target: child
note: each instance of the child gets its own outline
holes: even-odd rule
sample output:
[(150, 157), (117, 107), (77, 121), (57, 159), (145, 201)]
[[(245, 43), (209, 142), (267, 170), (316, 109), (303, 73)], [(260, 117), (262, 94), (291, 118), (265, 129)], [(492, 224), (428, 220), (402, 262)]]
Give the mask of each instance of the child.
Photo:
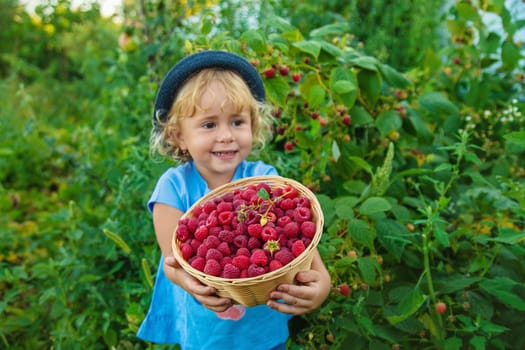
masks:
[(300, 315), (314, 310), (324, 302), (330, 290), (330, 278), (317, 250), (310, 270), (299, 272), (296, 276), (297, 284), (282, 284), (270, 293), (267, 304), (247, 307), (235, 304), (228, 298), (218, 297), (213, 287), (204, 285), (180, 268), (171, 252), (171, 239), (179, 217), (206, 193), (219, 186), (244, 177), (277, 174), (275, 168), (260, 161), (250, 162), (246, 160), (254, 146), (262, 147), (270, 135), (272, 119), (264, 103), (265, 91), (260, 75), (248, 61), (234, 54), (221, 51), (204, 51), (184, 58), (170, 70), (161, 85), (155, 102), (154, 125), (151, 137), (151, 147), (183, 164), (166, 171), (160, 178), (148, 203), (148, 209), (152, 212), (154, 227), (162, 255), (157, 274), (150, 309), (138, 332), (139, 338), (156, 343), (179, 344), (183, 350), (192, 349), (249, 349), (253, 350), (284, 349), (289, 334), (287, 324), (292, 315)]

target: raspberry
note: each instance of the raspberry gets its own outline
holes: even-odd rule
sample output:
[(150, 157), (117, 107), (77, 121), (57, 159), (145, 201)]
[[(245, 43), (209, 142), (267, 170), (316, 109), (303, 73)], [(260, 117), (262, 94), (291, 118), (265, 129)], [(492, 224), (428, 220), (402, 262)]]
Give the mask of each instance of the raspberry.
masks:
[(263, 189), (267, 192), (270, 197), (272, 193), (272, 190), (270, 186), (266, 183), (260, 183), (256, 186), (256, 190), (259, 191)]
[(248, 268), (248, 277), (255, 277), (264, 274), (265, 272), (264, 268), (255, 264), (251, 264)]
[(213, 248), (217, 248), (221, 242), (221, 241), (218, 237), (214, 236), (209, 236), (203, 241), (203, 245), (205, 245), (208, 249)]
[(214, 260), (219, 261), (223, 258), (223, 254), (217, 249), (213, 248), (209, 249), (208, 249), (206, 253), (206, 260)]
[(217, 250), (224, 256), (229, 256), (231, 255), (231, 251), (228, 243), (226, 242), (222, 242), (218, 245)]
[(206, 265), (206, 260), (202, 257), (196, 256), (198, 257), (193, 257), (195, 258), (190, 261), (190, 265), (197, 270), (202, 271), (204, 271), (205, 263)]
[(213, 227), (218, 226), (219, 222), (218, 220), (218, 216), (216, 211), (212, 211), (214, 212), (210, 213), (206, 220), (206, 226), (211, 227)]
[(224, 278), (228, 278), (232, 279), (233, 278), (239, 278), (241, 274), (241, 269), (231, 263), (227, 264), (226, 264), (223, 269), (222, 276)]
[(181, 225), (179, 222), (179, 224), (176, 231), (176, 238), (182, 242), (184, 242), (190, 238), (190, 233), (187, 226), (185, 225)]
[(208, 230), (208, 234), (211, 236), (218, 236), (222, 228), (218, 226), (214, 226), (216, 227), (209, 227)]
[(284, 215), (284, 212), (283, 215), (280, 216), (277, 221), (277, 225), (280, 227), (284, 227), (285, 226), (292, 221), (291, 217)]
[(190, 217), (187, 222), (187, 226), (190, 232), (195, 232), (198, 226), (198, 219), (195, 217)]
[(316, 230), (316, 225), (314, 222), (310, 221), (304, 221), (301, 225), (300, 229), (304, 237), (311, 238), (312, 238), (315, 236)]
[(268, 263), (268, 258), (265, 253), (264, 250), (260, 249), (255, 249), (252, 253), (251, 257), (250, 258), (250, 262), (259, 266), (266, 266)]
[(247, 245), (248, 241), (248, 237), (245, 235), (237, 235), (234, 239), (233, 241), (234, 245), (238, 247), (239, 248), (248, 246)]
[(203, 211), (203, 210), (202, 206), (198, 206), (193, 209), (193, 213), (192, 213), (194, 217), (199, 217)]
[(240, 278), (247, 278), (248, 276), (248, 269), (246, 268), (247, 269), (242, 269), (241, 271)]
[(241, 198), (246, 201), (250, 201), (253, 196), (256, 196), (256, 192), (254, 189), (250, 188), (247, 189), (241, 192)]
[(208, 228), (205, 226), (199, 226), (195, 232), (194, 235), (195, 238), (202, 242), (208, 237)]
[(248, 225), (248, 234), (253, 237), (258, 238), (260, 238), (261, 237), (262, 227), (261, 225), (257, 223), (258, 224), (252, 224)]
[(234, 217), (234, 214), (230, 211), (222, 211), (224, 212), (220, 212), (218, 216), (218, 223), (222, 225), (230, 225)]
[(294, 256), (296, 257), (303, 253), (305, 250), (305, 246), (302, 240), (298, 240), (294, 242), (291, 249)]
[(233, 260), (234, 259), (230, 256), (225, 256), (220, 260), (220, 264), (223, 269), (226, 264), (231, 264)]
[(239, 248), (236, 252), (236, 255), (239, 256), (243, 255), (249, 257), (250, 257), (251, 254), (249, 249), (245, 247), (241, 247), (243, 248)]
[(233, 242), (234, 238), (234, 236), (233, 232), (226, 230), (221, 230), (218, 236), (218, 239), (223, 242), (229, 243)]
[(275, 228), (269, 226), (265, 226), (262, 230), (261, 234), (261, 238), (265, 241), (272, 240), (277, 240), (278, 236), (277, 232)]
[(305, 207), (310, 208), (311, 206), (310, 198), (309, 200), (307, 197), (301, 196), (294, 199), (296, 206), (297, 207)]
[(350, 289), (348, 285), (346, 284), (342, 284), (339, 286), (339, 290), (341, 294), (342, 295), (343, 295), (347, 297), (350, 295)]
[(259, 239), (254, 237), (250, 237), (248, 240), (247, 248), (250, 250), (256, 249), (261, 247), (261, 243)]
[(311, 219), (312, 217), (311, 211), (309, 208), (303, 207), (299, 207), (294, 210), (294, 215), (295, 221), (299, 222), (303, 222)]
[(283, 266), (281, 262), (278, 260), (274, 260), (276, 259), (272, 260), (271, 259), (269, 266), (269, 271), (274, 271), (282, 267)]
[(209, 215), (212, 212), (217, 208), (216, 204), (212, 201), (206, 201), (208, 202), (204, 203), (203, 208), (202, 207), (203, 212)]
[(224, 212), (232, 212), (234, 207), (232, 202), (222, 201), (217, 204), (217, 210), (219, 213)]
[(217, 260), (212, 259), (206, 260), (203, 273), (213, 276), (220, 276), (221, 272), (221, 267), (220, 263)]
[(287, 198), (286, 198), (281, 201), (280, 202), (279, 207), (285, 211), (287, 210), (294, 209), (295, 209), (296, 205), (293, 199)]
[(242, 269), (246, 269), (249, 267), (250, 263), (250, 259), (248, 256), (242, 255), (241, 255), (234, 257), (232, 260), (232, 264), (242, 270)]
[(190, 242), (190, 244), (194, 252), (196, 252), (199, 247), (202, 243), (202, 242), (194, 238)]
[(439, 302), (435, 304), (435, 308), (438, 313), (440, 314), (444, 314), (446, 311), (447, 307), (446, 303), (442, 302)]
[(180, 247), (181, 254), (184, 260), (188, 261), (193, 255), (193, 249), (189, 243), (182, 243)]
[(284, 226), (283, 229), (284, 234), (289, 238), (296, 237), (298, 237), (297, 236), (299, 232), (299, 225), (297, 222), (293, 222), (293, 221)]
[(208, 250), (208, 247), (206, 245), (202, 244), (198, 247), (197, 252), (197, 256), (199, 256), (205, 258)]
[(291, 251), (287, 248), (282, 248), (274, 254), (274, 259), (280, 261), (283, 266), (291, 262), (294, 258), (294, 256)]
[(286, 199), (287, 198), (292, 198), (290, 199), (296, 198), (299, 194), (297, 189), (292, 186), (288, 185), (284, 187), (283, 193)]

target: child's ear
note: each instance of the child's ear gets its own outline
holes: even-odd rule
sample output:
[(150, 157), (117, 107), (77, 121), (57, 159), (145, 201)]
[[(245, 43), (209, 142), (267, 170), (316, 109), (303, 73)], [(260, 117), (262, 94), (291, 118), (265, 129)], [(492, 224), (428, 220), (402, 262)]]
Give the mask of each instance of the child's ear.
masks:
[(171, 129), (169, 135), (170, 139), (174, 140), (178, 147), (179, 148), (182, 150), (186, 150), (187, 148), (184, 137), (183, 136), (181, 131), (177, 129)]

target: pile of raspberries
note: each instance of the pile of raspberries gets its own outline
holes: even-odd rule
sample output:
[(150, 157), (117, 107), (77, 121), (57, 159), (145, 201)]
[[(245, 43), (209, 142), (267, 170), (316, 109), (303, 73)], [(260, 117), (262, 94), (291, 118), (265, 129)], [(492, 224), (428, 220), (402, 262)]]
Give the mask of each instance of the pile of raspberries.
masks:
[(190, 213), (179, 220), (176, 232), (177, 241), (182, 257), (194, 268), (208, 275), (230, 279), (255, 277), (278, 269), (288, 264), (302, 253), (308, 247), (316, 233), (316, 229), (310, 199), (298, 192), (296, 188), (288, 184), (272, 188), (266, 182), (248, 185), (220, 195), (196, 206)]

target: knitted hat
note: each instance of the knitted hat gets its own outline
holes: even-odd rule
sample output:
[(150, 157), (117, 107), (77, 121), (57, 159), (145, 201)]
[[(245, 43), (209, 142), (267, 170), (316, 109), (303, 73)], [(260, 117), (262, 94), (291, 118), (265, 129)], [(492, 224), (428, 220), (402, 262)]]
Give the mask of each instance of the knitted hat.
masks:
[(239, 74), (246, 83), (254, 97), (260, 101), (265, 101), (265, 92), (262, 80), (257, 70), (245, 59), (235, 54), (223, 51), (208, 50), (190, 55), (180, 60), (167, 74), (161, 84), (156, 96), (154, 108), (153, 122), (156, 127), (158, 125), (157, 119), (165, 121), (168, 113), (179, 90), (190, 76), (199, 71), (208, 68), (221, 68), (234, 71)]

